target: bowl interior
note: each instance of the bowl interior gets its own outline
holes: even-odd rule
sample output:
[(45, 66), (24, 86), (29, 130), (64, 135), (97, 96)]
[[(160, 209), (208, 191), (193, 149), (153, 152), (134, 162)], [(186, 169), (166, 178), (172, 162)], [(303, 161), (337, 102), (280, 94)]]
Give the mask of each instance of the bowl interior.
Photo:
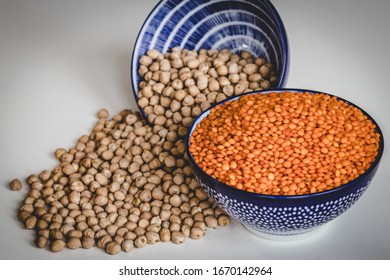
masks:
[(267, 0), (161, 0), (147, 18), (138, 35), (133, 52), (131, 67), (132, 83), (133, 91), (137, 100), (140, 78), (138, 74), (139, 62), (139, 57), (145, 54), (150, 48), (165, 53), (174, 47), (179, 47), (192, 50), (207, 49), (228, 49), (235, 53), (246, 50), (257, 56), (264, 57), (273, 64), (278, 75), (279, 81), (277, 87), (282, 87), (285, 83), (288, 67), (288, 44), (285, 30), (281, 19), (273, 5)]
[(257, 94), (264, 94), (272, 92), (279, 92), (279, 93), (287, 91), (292, 92), (308, 92), (312, 94), (317, 93), (325, 94), (333, 97), (333, 95), (324, 92), (302, 89), (294, 89), (286, 88), (284, 89), (266, 90), (250, 92), (237, 96), (232, 97), (215, 104), (198, 116), (194, 121), (188, 131), (186, 139), (186, 151), (191, 164), (201, 176), (207, 178), (207, 181), (212, 182), (214, 184), (207, 187), (213, 188), (214, 185), (224, 189), (233, 195), (253, 197), (254, 198), (263, 198), (275, 200), (289, 200), (304, 199), (321, 196), (341, 191), (342, 190), (354, 186), (364, 179), (370, 174), (372, 174), (373, 170), (377, 168), (383, 154), (384, 148), (384, 141), (383, 134), (379, 126), (373, 118), (366, 112), (358, 106), (344, 99), (337, 97), (339, 99), (354, 107), (358, 108), (365, 115), (376, 125), (376, 132), (380, 134), (380, 139), (377, 157), (368, 170), (357, 178), (339, 187), (326, 191), (311, 194), (286, 196), (280, 195), (269, 195), (252, 193), (231, 187), (211, 177), (198, 166), (189, 150), (190, 142), (190, 137), (198, 124), (210, 114), (210, 110), (214, 107), (239, 98), (244, 95)]

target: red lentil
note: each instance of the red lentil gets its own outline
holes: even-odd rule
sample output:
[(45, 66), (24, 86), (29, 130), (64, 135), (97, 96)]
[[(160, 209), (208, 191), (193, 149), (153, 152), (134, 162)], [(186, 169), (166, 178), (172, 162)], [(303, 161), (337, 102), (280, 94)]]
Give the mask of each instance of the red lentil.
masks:
[(296, 195), (314, 193), (332, 189), (355, 179), (366, 171), (377, 156), (380, 136), (375, 130), (375, 126), (359, 109), (328, 95), (319, 93), (312, 94), (308, 93), (285, 92), (279, 93), (246, 95), (213, 108), (208, 116), (200, 122), (190, 137), (190, 151), (196, 162), (207, 174), (228, 185), (245, 191), (271, 195)]

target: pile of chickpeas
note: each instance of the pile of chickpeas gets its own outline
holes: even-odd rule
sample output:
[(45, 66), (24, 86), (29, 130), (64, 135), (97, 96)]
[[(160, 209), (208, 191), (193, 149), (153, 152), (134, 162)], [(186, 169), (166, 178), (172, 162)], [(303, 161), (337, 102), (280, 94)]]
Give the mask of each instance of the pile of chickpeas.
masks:
[[(97, 123), (90, 134), (81, 136), (75, 146), (69, 149), (59, 148), (54, 152), (59, 163), (53, 170), (44, 170), (36, 175), (31, 175), (25, 180), (30, 187), (28, 194), (19, 210), (19, 219), (27, 229), (35, 231), (37, 248), (48, 248), (53, 252), (59, 252), (66, 248), (72, 249), (98, 247), (111, 254), (143, 247), (147, 244), (170, 241), (177, 244), (185, 242), (186, 238), (201, 239), (208, 229), (230, 224), (229, 217), (211, 201), (194, 177), (185, 152), (184, 137), (194, 118), (213, 103), (223, 100), (232, 95), (276, 85), (278, 80), (271, 64), (260, 58), (254, 58), (247, 51), (237, 55), (228, 51), (202, 50), (198, 52), (173, 48), (171, 52), (163, 55), (152, 49), (140, 58), (139, 73), (142, 77), (138, 103), (146, 115), (148, 120), (143, 119), (140, 114), (125, 110), (110, 118), (107, 109), (99, 110)], [(11, 190), (20, 190), (23, 184), (17, 178), (10, 183)]]
[(273, 92), (266, 94), (250, 94), (213, 108), (208, 116), (199, 123), (190, 138), (190, 151), (196, 162), (207, 174), (220, 181), (238, 189), (261, 194), (274, 195), (300, 195), (320, 192), (336, 188), (357, 178), (369, 168), (378, 154), (380, 135), (376, 131), (376, 125), (356, 107), (349, 105), (343, 101), (325, 94), (296, 93), (287, 91), (279, 93)]
[[(167, 128), (158, 125), (150, 126), (137, 114), (126, 109), (109, 120), (107, 109), (99, 111), (97, 123), (89, 135), (83, 135), (72, 149), (59, 148), (54, 153), (60, 164), (52, 170), (44, 170), (37, 175), (31, 175), (26, 179), (30, 189), (19, 211), (19, 219), (27, 229), (36, 230), (36, 245), (40, 248), (49, 247), (51, 251), (57, 252), (66, 247), (72, 249), (98, 247), (110, 254), (117, 254), (122, 250), (128, 253), (133, 247), (140, 248), (148, 244), (171, 241), (177, 244), (183, 243), (187, 237), (200, 240), (205, 234), (207, 229), (228, 225), (229, 217), (213, 204), (194, 178), (184, 158), (184, 142), (178, 135), (176, 125)], [(19, 190), (22, 182), (14, 179), (11, 183), (11, 189)]]

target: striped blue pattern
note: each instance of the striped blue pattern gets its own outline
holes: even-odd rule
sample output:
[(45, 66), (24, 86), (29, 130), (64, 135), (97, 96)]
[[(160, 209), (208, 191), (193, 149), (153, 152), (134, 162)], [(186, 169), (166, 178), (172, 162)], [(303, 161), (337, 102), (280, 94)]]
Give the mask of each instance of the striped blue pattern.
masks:
[(228, 49), (236, 53), (243, 50), (250, 51), (253, 55), (265, 58), (274, 65), (279, 79), (278, 87), (282, 87), (286, 82), (289, 60), (287, 36), (282, 22), (276, 10), (268, 0), (162, 0), (149, 15), (140, 31), (134, 47), (131, 69), (133, 91), (137, 97), (140, 80), (138, 73), (139, 64), (138, 59), (150, 49), (154, 49), (164, 53), (177, 46), (190, 50), (209, 49)]

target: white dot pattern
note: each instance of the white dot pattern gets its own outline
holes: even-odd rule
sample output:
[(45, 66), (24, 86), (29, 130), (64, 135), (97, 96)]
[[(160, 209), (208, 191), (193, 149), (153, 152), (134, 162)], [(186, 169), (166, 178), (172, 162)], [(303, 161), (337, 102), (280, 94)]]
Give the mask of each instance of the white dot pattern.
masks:
[(297, 205), (297, 202), (293, 203), (297, 206), (285, 207), (280, 207), (260, 206), (250, 202), (244, 202), (224, 195), (209, 187), (199, 180), (201, 185), (218, 206), (231, 216), (246, 225), (254, 229), (265, 233), (285, 235), (301, 233), (309, 231), (335, 218), (344, 212), (349, 208), (357, 201), (367, 188), (371, 181), (368, 181), (366, 185), (349, 194), (339, 198), (314, 205)]

